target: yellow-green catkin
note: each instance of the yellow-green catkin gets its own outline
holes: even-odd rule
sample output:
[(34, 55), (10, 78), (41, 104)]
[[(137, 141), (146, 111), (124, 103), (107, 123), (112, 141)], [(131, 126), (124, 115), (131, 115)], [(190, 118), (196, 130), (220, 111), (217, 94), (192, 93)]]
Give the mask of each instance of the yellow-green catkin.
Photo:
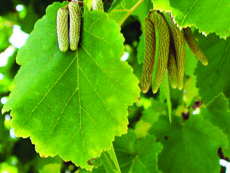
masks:
[(64, 8), (60, 8), (57, 12), (57, 32), (58, 44), (60, 51), (65, 52), (68, 50), (69, 45), (68, 28), (68, 9)]
[(177, 87), (180, 91), (183, 88), (184, 78), (185, 63), (186, 55), (185, 39), (184, 38), (183, 30), (180, 30), (179, 28), (174, 22), (173, 18), (169, 15), (171, 23), (171, 32), (172, 30), (173, 41), (175, 46), (176, 60), (177, 64), (177, 68), (178, 72), (177, 71), (178, 81)]
[(157, 11), (151, 11), (150, 18), (156, 27), (158, 31), (159, 39), (159, 44), (157, 62), (156, 72), (153, 83), (152, 88), (153, 93), (156, 93), (158, 90), (163, 79), (167, 68), (168, 58), (169, 53), (170, 37), (169, 28), (166, 20), (163, 14)]
[(175, 89), (176, 87), (177, 89), (177, 71), (176, 56), (175, 51), (170, 45), (169, 56), (168, 63), (167, 65), (169, 80), (171, 87)]
[(208, 66), (208, 60), (204, 53), (202, 51), (197, 42), (195, 37), (192, 32), (192, 30), (188, 27), (189, 28), (184, 28), (183, 31), (184, 31), (184, 35), (186, 42), (187, 42), (190, 49), (193, 53), (200, 61), (202, 64), (206, 66), (207, 64)]
[(155, 29), (154, 25), (149, 18), (149, 16), (148, 15), (145, 19), (144, 26), (144, 36), (145, 46), (143, 67), (141, 84), (141, 88), (143, 93), (145, 93), (149, 90), (151, 82), (153, 70), (155, 56), (156, 46), (156, 42)]
[(104, 7), (103, 2), (102, 0), (93, 0), (92, 7), (93, 10), (102, 11), (104, 11)]
[(74, 51), (77, 50), (78, 45), (80, 38), (81, 21), (81, 17), (80, 8), (77, 1), (73, 1), (68, 4), (69, 11), (69, 15), (70, 19), (69, 20), (70, 24), (69, 35), (70, 45), (70, 49)]

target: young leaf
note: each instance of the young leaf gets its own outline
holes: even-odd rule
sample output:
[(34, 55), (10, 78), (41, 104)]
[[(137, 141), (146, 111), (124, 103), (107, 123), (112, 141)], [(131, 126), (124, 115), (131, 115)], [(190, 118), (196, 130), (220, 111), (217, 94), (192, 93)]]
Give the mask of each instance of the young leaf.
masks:
[(64, 54), (60, 52), (57, 44), (56, 25), (57, 10), (68, 3), (55, 3), (48, 8), (45, 16), (36, 23), (35, 28), (24, 47), (20, 49), (17, 60), (21, 67), (15, 79), (15, 87), (11, 94), (7, 103), (4, 107), (4, 111), (10, 111), (13, 118), (12, 126), (17, 136), (29, 137), (39, 153), (44, 156), (51, 156), (58, 155), (65, 160), (70, 160), (75, 164), (89, 170), (94, 167), (88, 164), (88, 161), (100, 156), (102, 151), (110, 149), (115, 136), (121, 135), (127, 132), (128, 118), (127, 107), (137, 100), (140, 91), (138, 85), (138, 79), (132, 74), (132, 69), (127, 63), (120, 60), (124, 50), (123, 44), (124, 40), (120, 30), (119, 26), (104, 13), (86, 11), (84, 15), (84, 23), (82, 29), (82, 38), (78, 50), (74, 52), (69, 51)]

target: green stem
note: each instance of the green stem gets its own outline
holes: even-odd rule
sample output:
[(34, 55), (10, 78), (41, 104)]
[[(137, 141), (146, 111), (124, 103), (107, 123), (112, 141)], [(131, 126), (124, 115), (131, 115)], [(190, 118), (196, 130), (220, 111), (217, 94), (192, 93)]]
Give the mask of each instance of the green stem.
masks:
[(133, 12), (136, 8), (140, 6), (144, 1), (145, 0), (139, 0), (128, 12), (121, 22), (120, 23), (119, 25), (121, 26), (125, 21)]
[(102, 154), (103, 160), (103, 165), (107, 173), (121, 173), (118, 161), (115, 153), (114, 150), (113, 145), (110, 150), (107, 151)]

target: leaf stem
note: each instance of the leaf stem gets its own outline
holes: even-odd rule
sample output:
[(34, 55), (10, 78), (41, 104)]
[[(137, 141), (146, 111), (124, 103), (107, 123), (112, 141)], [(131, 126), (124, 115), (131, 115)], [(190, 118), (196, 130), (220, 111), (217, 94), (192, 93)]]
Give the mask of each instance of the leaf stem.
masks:
[(104, 169), (105, 169), (107, 173), (121, 173), (118, 161), (116, 155), (114, 151), (114, 149), (113, 145), (112, 145), (111, 149), (103, 153), (102, 156), (104, 159), (103, 163)]
[(133, 12), (134, 10), (144, 2), (144, 0), (139, 0), (128, 12), (126, 15), (120, 23), (119, 25), (121, 26), (125, 21)]

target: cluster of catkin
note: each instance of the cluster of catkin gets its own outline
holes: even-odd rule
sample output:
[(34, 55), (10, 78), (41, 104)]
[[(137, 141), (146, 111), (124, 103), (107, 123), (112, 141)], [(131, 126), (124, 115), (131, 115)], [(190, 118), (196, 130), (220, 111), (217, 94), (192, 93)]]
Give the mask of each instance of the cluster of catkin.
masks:
[[(57, 11), (57, 33), (58, 43), (60, 51), (65, 52), (67, 51), (70, 46), (70, 50), (74, 51), (77, 50), (78, 44), (80, 39), (81, 19), (81, 12), (79, 4), (77, 0), (72, 0), (74, 1), (69, 2), (68, 6), (61, 8)], [(92, 7), (93, 10), (104, 11), (103, 3), (102, 0), (93, 0)]]
[(208, 61), (206, 57), (200, 48), (190, 28), (185, 28), (181, 30), (174, 22), (170, 14), (169, 15), (169, 24), (163, 13), (155, 10), (150, 10), (149, 14), (145, 19), (145, 24), (144, 28), (145, 30), (144, 34), (145, 42), (145, 47), (143, 68), (141, 84), (142, 92), (146, 93), (150, 87), (151, 83), (156, 51), (156, 36), (155, 27), (157, 28), (159, 39), (158, 46), (158, 55), (155, 76), (153, 80), (152, 87), (153, 94), (157, 92), (163, 79), (167, 69), (170, 83), (173, 88), (178, 88), (180, 91), (183, 87), (186, 51), (185, 42), (186, 41), (189, 47), (195, 56), (200, 60), (202, 64), (207, 65)]
[(57, 13), (57, 29), (58, 43), (60, 51), (65, 52), (67, 51), (69, 47), (73, 51), (77, 50), (78, 44), (80, 38), (81, 18), (81, 14), (79, 5), (77, 1), (73, 1), (68, 4), (68, 8), (66, 7), (60, 8)]

